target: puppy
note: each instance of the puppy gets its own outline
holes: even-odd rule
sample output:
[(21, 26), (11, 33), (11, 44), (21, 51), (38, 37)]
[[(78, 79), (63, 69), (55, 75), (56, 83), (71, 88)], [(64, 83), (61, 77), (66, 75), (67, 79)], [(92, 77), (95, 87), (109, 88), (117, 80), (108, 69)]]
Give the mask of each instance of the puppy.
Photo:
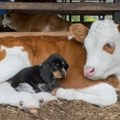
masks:
[(21, 82), (22, 83), (26, 83), (30, 85), (36, 93), (43, 91), (50, 91), (56, 87), (58, 86), (58, 84), (57, 79), (62, 78), (64, 78), (66, 76), (66, 72), (69, 66), (67, 62), (61, 55), (57, 54), (53, 54), (46, 59), (48, 60), (45, 60), (42, 64), (33, 66), (32, 67), (28, 67), (23, 69), (14, 76), (8, 80), (12, 81), (11, 82), (11, 86), (15, 88), (19, 86)]

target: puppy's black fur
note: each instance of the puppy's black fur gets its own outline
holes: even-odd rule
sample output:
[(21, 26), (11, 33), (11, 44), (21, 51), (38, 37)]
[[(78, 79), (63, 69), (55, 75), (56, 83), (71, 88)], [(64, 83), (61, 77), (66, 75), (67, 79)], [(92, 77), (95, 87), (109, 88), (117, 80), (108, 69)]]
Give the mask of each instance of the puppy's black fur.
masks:
[[(12, 81), (11, 82), (11, 86), (15, 88), (21, 83), (27, 83), (31, 86), (32, 86), (35, 92), (46, 91), (50, 91), (58, 85), (57, 80), (58, 78), (62, 78), (65, 77), (66, 73), (67, 70), (69, 66), (67, 62), (63, 57), (58, 54), (52, 54), (52, 55), (48, 57), (48, 59), (44, 61), (41, 65), (37, 65), (30, 67), (25, 68), (23, 69), (14, 76), (8, 80)], [(44, 84), (44, 90), (38, 86), (40, 84)]]

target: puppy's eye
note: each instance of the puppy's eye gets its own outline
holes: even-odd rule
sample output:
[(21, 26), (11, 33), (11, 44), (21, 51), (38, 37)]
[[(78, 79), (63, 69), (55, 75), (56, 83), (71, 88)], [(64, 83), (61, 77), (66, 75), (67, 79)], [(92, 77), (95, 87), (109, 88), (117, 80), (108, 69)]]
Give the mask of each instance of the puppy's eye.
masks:
[(56, 71), (59, 67), (58, 64), (55, 63), (51, 65), (51, 68), (54, 70), (52, 71)]
[(59, 67), (59, 64), (57, 63), (56, 62), (56, 66)]

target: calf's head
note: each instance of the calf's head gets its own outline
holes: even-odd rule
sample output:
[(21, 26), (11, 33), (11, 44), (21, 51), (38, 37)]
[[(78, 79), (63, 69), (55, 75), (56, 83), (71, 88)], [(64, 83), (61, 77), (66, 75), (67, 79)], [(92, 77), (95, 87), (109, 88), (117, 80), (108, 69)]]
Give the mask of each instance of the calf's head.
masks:
[(120, 39), (119, 25), (115, 24), (112, 20), (104, 20), (102, 21), (98, 21), (93, 23), (86, 38), (85, 37), (85, 42), (84, 42), (87, 53), (87, 59), (86, 63), (84, 67), (84, 75), (88, 78), (95, 80), (99, 79), (100, 78), (105, 78), (109, 76), (110, 75), (114, 74), (117, 75), (115, 76), (120, 75)]

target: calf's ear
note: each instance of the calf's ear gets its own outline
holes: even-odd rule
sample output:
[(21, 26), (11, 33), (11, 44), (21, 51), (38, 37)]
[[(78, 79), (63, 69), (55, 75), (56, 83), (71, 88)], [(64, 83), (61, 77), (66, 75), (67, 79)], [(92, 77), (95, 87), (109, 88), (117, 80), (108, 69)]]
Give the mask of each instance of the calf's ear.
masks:
[(76, 40), (83, 43), (85, 38), (87, 35), (89, 31), (89, 29), (83, 25), (79, 23), (75, 23), (77, 24), (72, 24), (69, 29), (72, 34), (75, 38)]

